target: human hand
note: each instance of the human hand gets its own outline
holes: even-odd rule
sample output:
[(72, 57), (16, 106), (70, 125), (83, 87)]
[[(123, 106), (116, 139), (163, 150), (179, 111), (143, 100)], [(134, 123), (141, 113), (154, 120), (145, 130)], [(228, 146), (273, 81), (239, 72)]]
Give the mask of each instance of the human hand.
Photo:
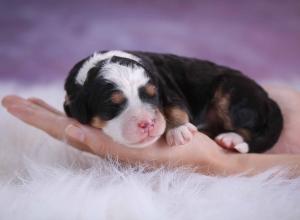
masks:
[[(59, 140), (65, 140), (71, 145), (79, 149), (93, 153), (103, 157), (109, 156), (130, 164), (145, 163), (155, 166), (161, 166), (178, 167), (183, 166), (195, 168), (199, 172), (207, 174), (227, 175), (252, 170), (249, 174), (255, 174), (272, 167), (281, 165), (298, 168), (293, 170), (293, 174), (300, 175), (300, 162), (299, 155), (240, 154), (231, 152), (227, 152), (221, 148), (212, 140), (203, 134), (197, 133), (189, 143), (183, 146), (169, 147), (163, 138), (154, 144), (146, 148), (138, 149), (128, 148), (116, 143), (98, 129), (80, 124), (73, 119), (66, 117), (64, 113), (60, 112), (39, 99), (34, 98), (26, 99), (16, 96), (7, 96), (2, 101), (3, 106), (12, 114), (24, 122), (44, 131), (53, 137)], [(284, 118), (284, 129), (277, 143), (273, 148), (275, 153), (285, 153), (290, 152), (290, 146), (295, 146), (295, 152), (299, 152), (300, 140), (298, 136), (300, 128), (300, 118), (298, 113), (300, 106), (300, 92), (286, 87), (266, 87), (265, 89), (269, 92), (271, 97), (278, 103), (282, 110)], [(283, 146), (288, 149), (280, 148)]]
[(44, 131), (53, 137), (59, 140), (65, 141), (81, 150), (87, 151), (98, 155), (102, 157), (111, 157), (130, 164), (142, 163), (146, 163), (156, 167), (161, 166), (175, 167), (184, 166), (194, 168), (203, 173), (222, 173), (225, 169), (225, 165), (228, 166), (227, 159), (225, 151), (218, 146), (215, 142), (203, 134), (197, 133), (189, 143), (183, 146), (169, 147), (164, 138), (162, 138), (154, 144), (148, 147), (140, 149), (129, 148), (116, 143), (111, 138), (107, 136), (100, 130), (79, 123), (73, 119), (66, 117), (65, 114), (57, 110), (41, 100), (36, 98), (25, 99), (17, 96), (7, 96), (2, 101), (3, 106), (7, 109), (8, 112), (20, 119), (26, 123)]

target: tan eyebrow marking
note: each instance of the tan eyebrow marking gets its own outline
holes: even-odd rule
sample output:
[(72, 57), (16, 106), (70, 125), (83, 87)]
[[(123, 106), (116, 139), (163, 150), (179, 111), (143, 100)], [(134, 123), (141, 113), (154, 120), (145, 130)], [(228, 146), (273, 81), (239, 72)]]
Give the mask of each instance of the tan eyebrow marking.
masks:
[(146, 92), (149, 96), (153, 96), (156, 95), (157, 91), (156, 87), (152, 84), (149, 83), (144, 86)]
[(125, 97), (123, 93), (119, 91), (116, 91), (115, 93), (114, 91), (111, 97), (111, 101), (116, 104), (118, 104), (122, 103), (125, 99)]
[(171, 127), (174, 127), (185, 124), (185, 123), (189, 122), (189, 118), (188, 114), (184, 110), (177, 106), (170, 106), (165, 108), (165, 113), (167, 120), (167, 121)]

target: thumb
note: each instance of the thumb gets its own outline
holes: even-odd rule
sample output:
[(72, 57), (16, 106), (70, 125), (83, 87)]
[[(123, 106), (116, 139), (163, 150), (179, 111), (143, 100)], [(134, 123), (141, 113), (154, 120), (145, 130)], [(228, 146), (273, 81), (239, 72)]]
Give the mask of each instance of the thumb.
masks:
[(140, 161), (143, 157), (142, 152), (138, 152), (133, 148), (128, 148), (121, 145), (113, 141), (112, 139), (101, 132), (102, 130), (79, 124), (71, 124), (66, 127), (65, 132), (65, 136), (68, 141), (72, 143), (76, 142), (89, 148), (91, 152), (100, 156), (105, 157), (109, 156), (111, 158), (115, 158), (121, 161), (131, 162), (132, 163), (136, 161)]
[(87, 144), (85, 143), (86, 141), (86, 136), (82, 129), (77, 125), (69, 124), (71, 125), (68, 125), (65, 129), (66, 138), (67, 137), (69, 137), (83, 144)]
[(98, 129), (93, 128), (91, 127), (78, 124), (69, 124), (65, 129), (65, 135), (68, 141), (69, 140), (75, 141), (88, 147), (92, 150), (91, 151), (101, 156), (106, 155), (108, 152), (107, 146), (111, 146), (113, 145), (112, 140), (111, 140)]

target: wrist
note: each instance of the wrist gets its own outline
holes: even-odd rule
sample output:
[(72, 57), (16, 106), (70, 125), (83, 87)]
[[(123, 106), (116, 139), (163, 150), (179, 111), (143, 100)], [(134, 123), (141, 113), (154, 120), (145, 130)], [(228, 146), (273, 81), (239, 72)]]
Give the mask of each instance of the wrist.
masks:
[(225, 176), (237, 174), (246, 171), (246, 165), (247, 161), (244, 159), (246, 159), (243, 154), (235, 153), (228, 152), (222, 149), (222, 153), (219, 153), (217, 158), (216, 159), (215, 164), (216, 170), (216, 174)]

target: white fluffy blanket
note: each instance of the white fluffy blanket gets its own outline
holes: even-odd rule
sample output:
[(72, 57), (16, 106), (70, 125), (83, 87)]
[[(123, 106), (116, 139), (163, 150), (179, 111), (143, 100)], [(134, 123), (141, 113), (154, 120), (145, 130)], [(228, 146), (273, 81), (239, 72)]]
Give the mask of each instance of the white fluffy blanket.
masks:
[[(289, 180), (282, 175), (274, 175), (274, 169), (253, 177), (234, 176), (228, 177), (209, 177), (184, 171), (170, 171), (163, 169), (151, 172), (147, 172), (140, 168), (122, 168), (112, 162), (108, 162), (89, 154), (80, 152), (64, 144), (57, 141), (37, 130), (26, 125), (7, 114), (2, 107), (0, 113), (0, 219), (6, 220), (31, 219), (82, 219), (86, 220), (93, 219), (127, 219), (131, 220), (140, 219), (146, 220), (183, 219), (232, 219), (249, 219), (253, 220), (264, 219), (280, 220), (285, 219), (300, 220), (300, 178)], [(22, 88), (11, 85), (0, 85), (0, 99), (7, 93), (18, 93), (24, 96), (37, 96), (45, 99), (55, 106), (61, 106), (63, 97), (62, 86), (52, 85), (29, 88)]]

